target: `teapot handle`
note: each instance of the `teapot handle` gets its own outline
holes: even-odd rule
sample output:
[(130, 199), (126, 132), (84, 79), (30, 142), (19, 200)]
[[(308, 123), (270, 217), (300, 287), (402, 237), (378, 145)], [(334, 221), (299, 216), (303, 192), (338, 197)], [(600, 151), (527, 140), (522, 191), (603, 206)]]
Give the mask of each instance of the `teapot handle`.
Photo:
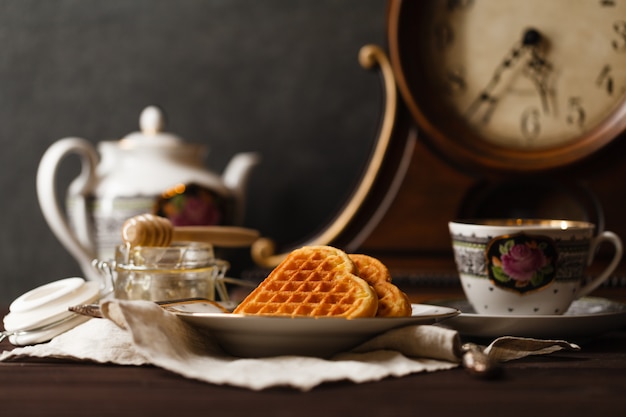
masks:
[[(103, 276), (91, 265), (96, 256), (94, 245), (89, 240), (86, 197), (93, 184), (95, 177), (95, 169), (99, 158), (93, 146), (87, 140), (71, 137), (59, 140), (49, 147), (42, 157), (38, 168), (36, 181), (37, 195), (40, 207), (47, 223), (59, 241), (77, 261), (87, 280), (100, 281)], [(78, 154), (81, 162), (81, 171), (78, 177), (71, 183), (71, 194), (76, 196), (77, 208), (73, 210), (77, 231), (73, 232), (70, 227), (66, 216), (60, 207), (56, 192), (56, 172), (63, 159), (70, 154)]]

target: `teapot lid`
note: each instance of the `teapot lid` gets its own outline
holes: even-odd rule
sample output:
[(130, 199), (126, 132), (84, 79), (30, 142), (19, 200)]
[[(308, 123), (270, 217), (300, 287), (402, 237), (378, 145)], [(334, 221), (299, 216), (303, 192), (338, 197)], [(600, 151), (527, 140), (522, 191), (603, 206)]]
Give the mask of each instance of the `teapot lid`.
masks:
[(139, 124), (141, 131), (137, 132), (132, 132), (121, 140), (121, 146), (173, 146), (178, 145), (183, 141), (180, 137), (168, 132), (164, 132), (165, 124), (165, 118), (162, 110), (156, 106), (147, 106), (140, 115)]

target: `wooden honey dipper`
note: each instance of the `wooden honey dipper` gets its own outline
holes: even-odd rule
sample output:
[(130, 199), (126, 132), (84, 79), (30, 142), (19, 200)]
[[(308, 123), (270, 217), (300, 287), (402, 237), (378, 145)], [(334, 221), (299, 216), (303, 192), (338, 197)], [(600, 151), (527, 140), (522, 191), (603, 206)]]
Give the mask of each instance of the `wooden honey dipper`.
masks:
[(223, 247), (245, 247), (250, 245), (260, 236), (257, 231), (240, 227), (226, 226), (190, 226), (174, 227), (169, 219), (151, 214), (142, 214), (126, 220), (122, 227), (122, 236), (123, 242), (132, 246), (168, 246), (174, 241), (196, 241), (209, 243)]

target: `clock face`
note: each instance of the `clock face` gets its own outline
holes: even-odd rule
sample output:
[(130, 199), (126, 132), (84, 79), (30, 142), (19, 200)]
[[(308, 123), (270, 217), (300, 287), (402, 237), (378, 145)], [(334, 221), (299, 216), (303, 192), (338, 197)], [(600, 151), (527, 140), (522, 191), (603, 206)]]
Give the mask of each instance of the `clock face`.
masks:
[(444, 152), (473, 153), (489, 165), (507, 165), (514, 161), (521, 162), (520, 166), (543, 168), (575, 160), (595, 151), (618, 135), (623, 129), (624, 97), (626, 93), (626, 0), (460, 0), (413, 2), (397, 0), (390, 9), (390, 50), (401, 90), (419, 123)]

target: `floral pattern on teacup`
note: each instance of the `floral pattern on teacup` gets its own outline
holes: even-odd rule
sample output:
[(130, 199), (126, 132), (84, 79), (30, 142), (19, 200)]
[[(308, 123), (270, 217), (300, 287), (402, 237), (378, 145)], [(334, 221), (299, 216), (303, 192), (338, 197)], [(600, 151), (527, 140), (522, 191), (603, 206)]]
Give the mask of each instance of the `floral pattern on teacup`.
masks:
[(524, 293), (542, 288), (554, 281), (556, 274), (556, 264), (558, 253), (554, 242), (549, 237), (527, 235), (522, 233), (514, 235), (495, 237), (488, 245), (486, 251), (487, 269), (490, 280), (498, 287), (518, 292)]

